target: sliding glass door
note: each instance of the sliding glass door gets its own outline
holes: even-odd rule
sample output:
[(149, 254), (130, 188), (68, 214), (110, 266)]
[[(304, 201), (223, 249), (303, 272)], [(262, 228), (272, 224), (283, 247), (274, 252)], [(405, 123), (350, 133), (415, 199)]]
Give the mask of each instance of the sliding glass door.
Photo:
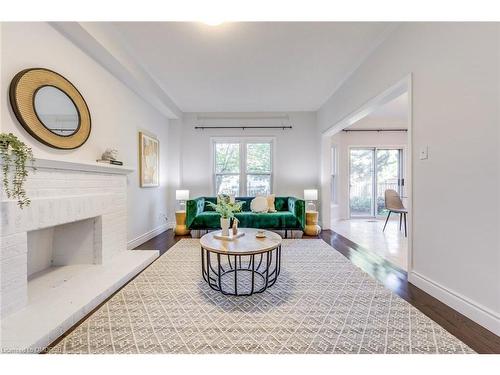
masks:
[(352, 148), (350, 151), (350, 212), (352, 217), (367, 217), (374, 216), (374, 173), (374, 154), (373, 149), (362, 149)]
[(404, 182), (403, 178), (402, 163), (402, 149), (378, 149), (375, 151), (376, 155), (376, 215), (385, 215), (388, 213), (385, 209), (385, 190), (390, 189), (397, 191), (400, 196), (402, 193), (402, 186)]
[(386, 189), (392, 189), (396, 191), (401, 195), (404, 183), (403, 174), (403, 150), (396, 148), (350, 148), (349, 204), (351, 217), (373, 217), (386, 214), (384, 199)]

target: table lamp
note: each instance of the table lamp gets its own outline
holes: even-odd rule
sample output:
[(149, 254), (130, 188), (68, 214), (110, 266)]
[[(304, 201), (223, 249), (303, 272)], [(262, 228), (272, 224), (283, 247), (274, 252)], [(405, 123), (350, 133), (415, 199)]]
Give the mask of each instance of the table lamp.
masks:
[(307, 210), (310, 211), (316, 211), (316, 207), (314, 203), (314, 201), (318, 201), (318, 190), (316, 189), (305, 189), (304, 192), (304, 200), (306, 201), (307, 205)]
[(176, 190), (176, 200), (180, 202), (180, 206), (181, 210), (185, 210), (186, 206), (186, 201), (189, 200), (189, 190)]

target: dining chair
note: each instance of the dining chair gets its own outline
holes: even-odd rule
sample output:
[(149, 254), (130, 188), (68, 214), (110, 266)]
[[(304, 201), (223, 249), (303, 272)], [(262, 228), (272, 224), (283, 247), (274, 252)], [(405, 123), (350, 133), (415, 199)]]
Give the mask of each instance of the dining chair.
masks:
[(402, 221), (404, 220), (405, 237), (407, 237), (407, 216), (408, 210), (404, 206), (401, 199), (396, 191), (388, 188), (385, 192), (385, 208), (389, 211), (383, 228), (383, 232), (384, 232), (391, 213), (393, 212), (400, 215), (400, 231), (402, 226)]

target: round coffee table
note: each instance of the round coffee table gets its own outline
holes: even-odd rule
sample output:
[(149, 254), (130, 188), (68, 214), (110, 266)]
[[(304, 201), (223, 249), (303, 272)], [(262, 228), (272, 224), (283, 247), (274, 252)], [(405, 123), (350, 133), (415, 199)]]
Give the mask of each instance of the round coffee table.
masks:
[(281, 236), (273, 232), (264, 231), (266, 238), (256, 238), (257, 229), (246, 228), (240, 230), (246, 234), (234, 240), (222, 240), (214, 238), (213, 233), (206, 234), (200, 239), (201, 251), (202, 273), (204, 279), (212, 289), (219, 291), (225, 295), (246, 296), (262, 292), (275, 283), (280, 272), (281, 266)]

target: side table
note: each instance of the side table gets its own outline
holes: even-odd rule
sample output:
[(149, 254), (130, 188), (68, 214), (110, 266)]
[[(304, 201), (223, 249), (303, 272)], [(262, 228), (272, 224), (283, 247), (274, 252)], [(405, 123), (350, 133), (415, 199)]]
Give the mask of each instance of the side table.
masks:
[(174, 232), (175, 232), (175, 235), (188, 235), (190, 232), (186, 225), (186, 211), (176, 211), (175, 214), (176, 220), (176, 224)]
[(321, 228), (318, 224), (318, 212), (316, 211), (306, 211), (306, 224), (304, 230), (304, 234), (311, 236), (317, 236), (321, 232)]

